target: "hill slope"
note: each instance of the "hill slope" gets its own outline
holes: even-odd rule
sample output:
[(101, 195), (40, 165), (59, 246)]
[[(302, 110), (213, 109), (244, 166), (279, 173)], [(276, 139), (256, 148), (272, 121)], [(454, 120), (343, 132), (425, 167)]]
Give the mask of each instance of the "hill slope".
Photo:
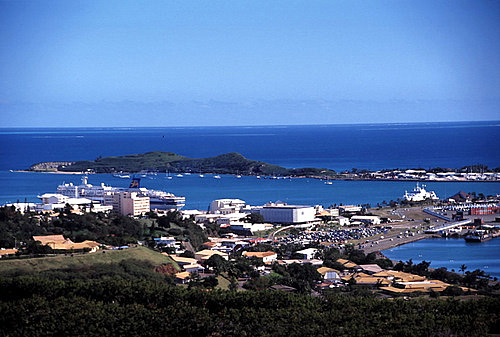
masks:
[(179, 270), (177, 264), (169, 257), (144, 247), (137, 247), (123, 250), (109, 251), (101, 252), (79, 255), (60, 255), (52, 257), (47, 257), (24, 259), (15, 259), (0, 261), (0, 271), (8, 273), (15, 272), (21, 274), (57, 269), (62, 269), (72, 267), (81, 267), (104, 263), (109, 264), (114, 263), (118, 263), (124, 260), (133, 259), (150, 262), (154, 266), (166, 263), (171, 263)]
[(238, 153), (229, 153), (207, 158), (194, 159), (181, 156), (171, 152), (164, 152), (156, 151), (142, 154), (137, 154), (122, 156), (98, 158), (93, 161), (61, 162), (51, 162), (39, 163), (31, 166), (28, 170), (35, 171), (42, 171), (55, 170), (65, 172), (75, 171), (79, 172), (92, 171), (98, 173), (129, 172), (138, 172), (142, 170), (154, 170), (173, 173), (180, 172), (212, 173), (223, 174), (298, 176), (332, 176), (336, 173), (332, 170), (313, 168), (287, 169), (283, 167), (249, 159)]

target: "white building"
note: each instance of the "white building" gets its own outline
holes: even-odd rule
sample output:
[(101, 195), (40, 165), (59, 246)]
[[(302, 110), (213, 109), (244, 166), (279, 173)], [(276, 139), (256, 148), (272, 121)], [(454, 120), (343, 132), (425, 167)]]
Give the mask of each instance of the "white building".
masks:
[(273, 203), (270, 203), (263, 206), (259, 211), (263, 217), (266, 222), (274, 223), (291, 224), (308, 223), (314, 221), (316, 212), (315, 208), (310, 206), (294, 205), (288, 205), (284, 203), (277, 204)]
[(260, 258), (265, 263), (271, 263), (277, 259), (277, 253), (276, 253), (272, 251), (266, 251), (264, 252), (243, 252), (243, 256), (250, 258), (254, 257), (256, 258)]
[(350, 226), (350, 222), (349, 218), (341, 216), (340, 215), (337, 219), (340, 226)]
[(309, 248), (301, 250), (295, 252), (295, 254), (297, 254), (302, 255), (302, 259), (309, 260), (313, 259), (317, 252), (317, 249), (313, 248)]
[(212, 201), (210, 205), (210, 211), (213, 213), (219, 213), (223, 214), (234, 213), (238, 213), (245, 205), (245, 201), (238, 199), (219, 199)]
[(139, 196), (137, 192), (118, 192), (113, 195), (113, 211), (121, 215), (127, 216), (130, 215), (135, 216), (142, 215), (150, 211), (150, 197)]
[(75, 198), (69, 197), (62, 194), (56, 193), (46, 193), (38, 197), (42, 200), (42, 205), (37, 205), (37, 210), (42, 211), (51, 211), (59, 209), (64, 209), (68, 203), (73, 209), (77, 209), (85, 211), (102, 212), (107, 212), (112, 210), (112, 206), (102, 205), (99, 202), (91, 200), (87, 198), (81, 198), (83, 197)]
[(254, 233), (260, 231), (265, 231), (274, 227), (272, 224), (264, 223), (254, 223), (256, 224), (241, 222), (235, 222), (230, 225), (231, 229), (243, 233), (248, 232), (249, 234)]
[(381, 222), (380, 217), (376, 216), (352, 216), (351, 219), (351, 221), (360, 221), (360, 222), (372, 225), (379, 225)]
[(343, 213), (351, 213), (360, 212), (362, 208), (361, 206), (351, 205), (342, 205), (344, 206), (339, 206), (339, 210)]

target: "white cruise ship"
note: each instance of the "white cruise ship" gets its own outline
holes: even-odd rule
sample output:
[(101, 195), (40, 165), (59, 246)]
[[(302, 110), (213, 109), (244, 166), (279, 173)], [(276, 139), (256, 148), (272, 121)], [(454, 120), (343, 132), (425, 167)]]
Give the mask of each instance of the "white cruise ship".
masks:
[(111, 205), (114, 192), (126, 191), (137, 192), (144, 196), (148, 196), (150, 199), (150, 205), (151, 209), (180, 209), (185, 206), (185, 197), (181, 196), (175, 196), (174, 194), (157, 190), (150, 190), (140, 186), (140, 178), (133, 178), (129, 188), (124, 188), (108, 186), (103, 183), (97, 186), (89, 184), (86, 176), (83, 176), (81, 185), (75, 185), (72, 183), (63, 184), (58, 186), (57, 193), (73, 198), (85, 198), (97, 201), (104, 205)]
[(434, 191), (426, 191), (425, 189), (425, 185), (419, 186), (418, 182), (417, 185), (412, 191), (408, 192), (407, 190), (403, 196), (403, 200), (415, 202), (422, 201), (430, 199), (431, 200), (437, 200), (439, 199), (436, 195)]

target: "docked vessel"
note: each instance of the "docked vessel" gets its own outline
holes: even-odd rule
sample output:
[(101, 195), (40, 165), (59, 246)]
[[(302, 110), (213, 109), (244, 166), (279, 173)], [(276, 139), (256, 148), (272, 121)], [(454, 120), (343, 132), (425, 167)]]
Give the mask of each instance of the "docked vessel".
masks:
[(73, 198), (85, 198), (97, 201), (104, 205), (108, 205), (112, 204), (113, 196), (114, 192), (125, 192), (123, 191), (138, 192), (141, 196), (146, 196), (150, 198), (150, 205), (151, 209), (180, 209), (185, 206), (185, 197), (181, 196), (175, 196), (174, 194), (163, 191), (155, 190), (150, 190), (140, 186), (140, 178), (134, 178), (128, 188), (124, 188), (108, 186), (103, 183), (97, 186), (88, 183), (87, 177), (83, 176), (81, 185), (75, 185), (72, 183), (63, 184), (58, 186), (57, 193)]
[(439, 199), (436, 195), (434, 191), (429, 191), (425, 190), (426, 185), (421, 185), (420, 187), (418, 182), (416, 186), (412, 191), (408, 192), (407, 190), (403, 196), (403, 199), (407, 201), (411, 201), (415, 202), (427, 200), (437, 200)]
[(467, 234), (464, 238), (466, 242), (481, 242), (486, 241), (492, 239), (492, 237), (490, 234), (482, 232), (476, 231), (475, 231)]

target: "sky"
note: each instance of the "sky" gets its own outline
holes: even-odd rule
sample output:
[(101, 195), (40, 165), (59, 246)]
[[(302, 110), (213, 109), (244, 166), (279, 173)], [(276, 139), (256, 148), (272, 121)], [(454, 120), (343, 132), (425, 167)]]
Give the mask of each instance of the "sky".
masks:
[(125, 1), (55, 1), (0, 1), (0, 127), (152, 126), (271, 125), (463, 121), (500, 120), (500, 0), (344, 1)]

